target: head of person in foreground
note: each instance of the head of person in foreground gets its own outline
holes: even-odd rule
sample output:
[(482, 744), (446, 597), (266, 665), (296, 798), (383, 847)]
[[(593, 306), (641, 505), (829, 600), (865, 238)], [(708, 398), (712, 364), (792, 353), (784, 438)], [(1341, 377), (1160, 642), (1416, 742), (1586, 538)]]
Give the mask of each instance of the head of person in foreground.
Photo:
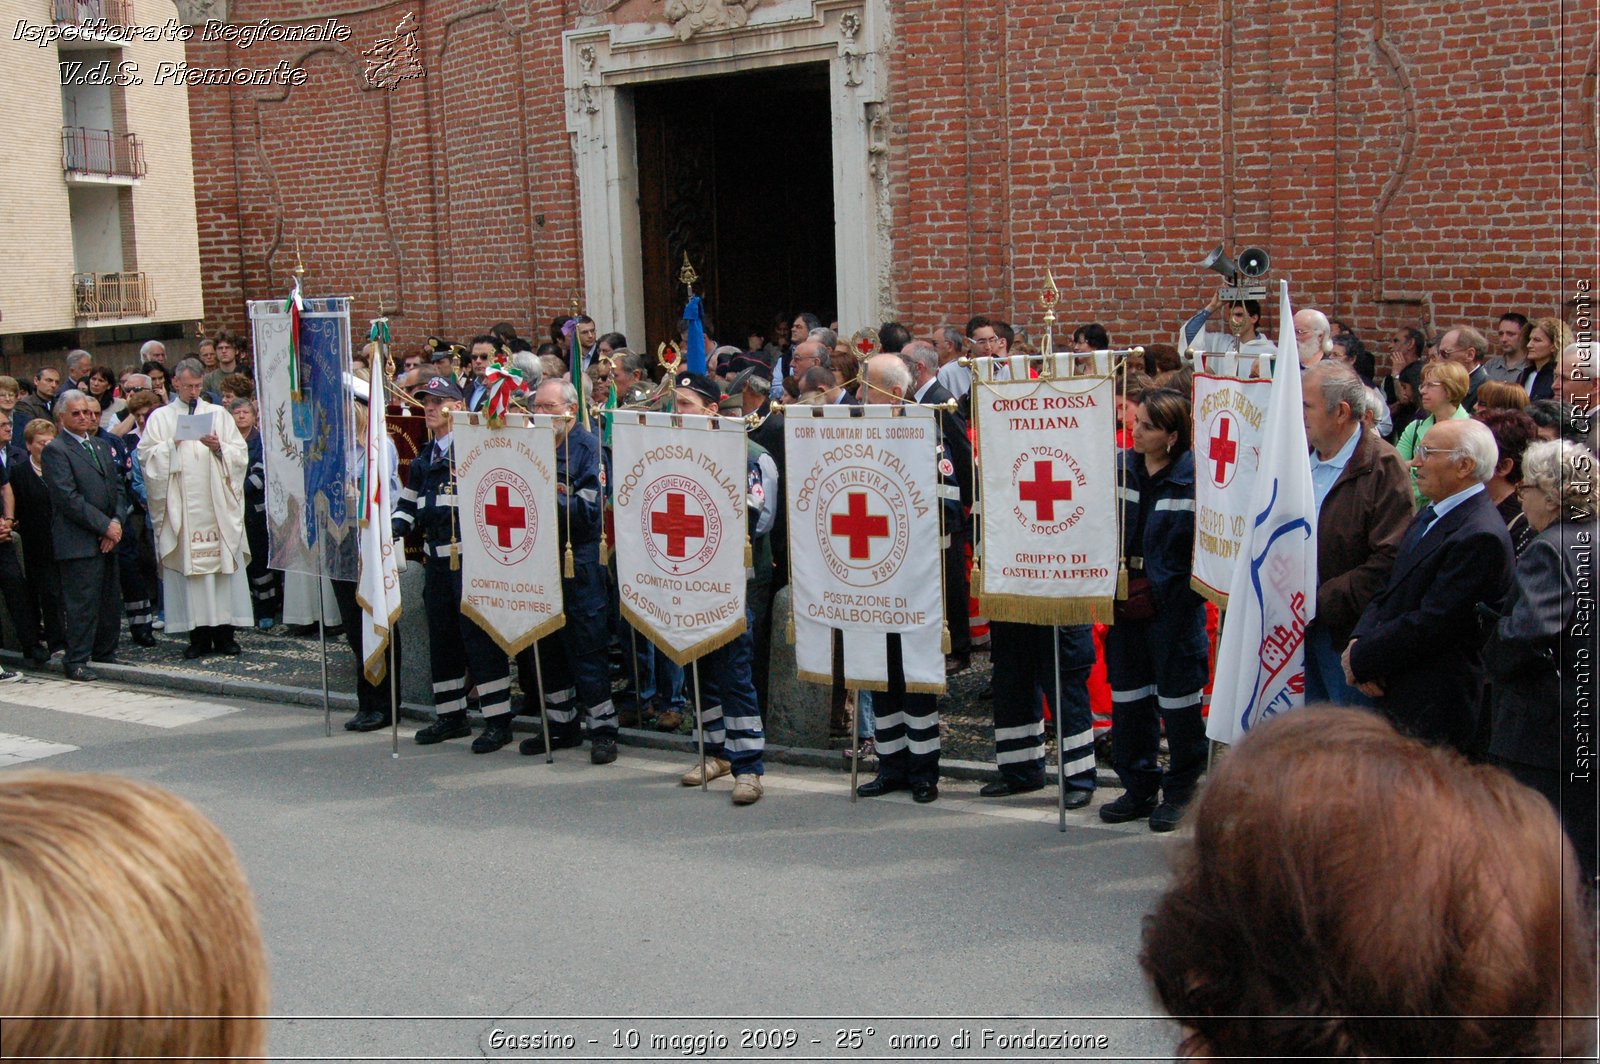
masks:
[(1547, 800), (1502, 771), (1402, 736), (1378, 715), (1350, 709), (1310, 708), (1283, 714), (1251, 731), (1218, 765), (1193, 808), (1173, 883), (1145, 921), (1140, 962), (1161, 1004), (1182, 1026), (1184, 1056), (1465, 1060), (1527, 1055), (1593, 1054), (1593, 1024), (1559, 1018), (1592, 1011), (1595, 989), (1593, 944), (1573, 853)]
[(223, 834), (192, 805), (153, 785), (108, 775), (23, 771), (0, 774), (0, 1015), (13, 1016), (0, 1026), (0, 1053), (7, 1057), (214, 1059), (263, 1055), (269, 985), (253, 899), (239, 864)]

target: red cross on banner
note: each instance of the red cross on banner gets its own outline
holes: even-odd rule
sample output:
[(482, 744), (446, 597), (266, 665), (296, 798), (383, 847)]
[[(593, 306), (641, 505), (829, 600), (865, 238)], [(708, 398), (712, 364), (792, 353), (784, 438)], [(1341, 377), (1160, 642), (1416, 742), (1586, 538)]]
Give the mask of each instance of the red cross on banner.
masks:
[(509, 549), (512, 544), (511, 534), (513, 530), (521, 530), (527, 527), (526, 510), (524, 506), (512, 506), (507, 486), (502, 484), (495, 487), (494, 501), (486, 506), (484, 512), (485, 522), (496, 530), (498, 547)]
[(666, 552), (669, 558), (682, 559), (688, 556), (687, 540), (692, 539), (703, 539), (705, 535), (705, 520), (703, 516), (686, 513), (686, 496), (680, 492), (668, 492), (667, 497), (667, 508), (663, 511), (653, 511), (650, 515), (652, 533), (665, 536), (667, 540)]
[(1019, 482), (1019, 491), (1022, 501), (1035, 503), (1037, 521), (1053, 521), (1055, 517), (1055, 502), (1060, 501), (1071, 501), (1073, 488), (1071, 481), (1054, 481), (1054, 462), (1047, 460), (1037, 460), (1033, 463), (1035, 480)]
[(1237, 441), (1231, 438), (1232, 419), (1223, 415), (1219, 419), (1219, 424), (1216, 434), (1210, 438), (1210, 455), (1214, 464), (1213, 478), (1216, 484), (1224, 484), (1228, 477), (1227, 467), (1237, 461)]
[(832, 515), (830, 529), (831, 535), (846, 537), (849, 541), (849, 557), (853, 560), (867, 560), (870, 556), (872, 538), (888, 538), (890, 533), (887, 515), (869, 515), (866, 496), (863, 492), (849, 492), (847, 498), (846, 512)]

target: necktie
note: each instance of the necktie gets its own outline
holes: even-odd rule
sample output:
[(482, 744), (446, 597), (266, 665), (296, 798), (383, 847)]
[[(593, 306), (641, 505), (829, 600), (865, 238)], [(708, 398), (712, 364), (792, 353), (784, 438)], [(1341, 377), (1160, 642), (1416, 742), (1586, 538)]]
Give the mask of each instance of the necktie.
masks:
[(1429, 504), (1419, 513), (1407, 535), (1399, 553), (1403, 554), (1416, 546), (1435, 520), (1436, 511), (1433, 505)]
[(98, 470), (103, 474), (105, 470), (98, 451), (93, 445), (89, 438), (85, 438), (81, 441), (85, 450), (88, 451)]

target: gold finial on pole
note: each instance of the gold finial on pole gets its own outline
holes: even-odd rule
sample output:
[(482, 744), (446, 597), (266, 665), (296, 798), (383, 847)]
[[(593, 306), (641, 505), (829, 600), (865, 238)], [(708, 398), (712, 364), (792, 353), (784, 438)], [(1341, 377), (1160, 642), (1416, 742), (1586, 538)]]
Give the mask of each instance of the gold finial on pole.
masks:
[(1043, 317), (1044, 331), (1042, 354), (1047, 359), (1053, 356), (1053, 325), (1056, 319), (1053, 309), (1059, 299), (1059, 289), (1053, 278), (1053, 273), (1047, 269), (1047, 285), (1040, 293), (1039, 301), (1045, 312)]
[(693, 294), (693, 286), (700, 280), (699, 276), (692, 266), (686, 249), (683, 253), (682, 262), (677, 279), (686, 289), (686, 298), (691, 298)]
[(581, 316), (581, 301), (578, 294), (575, 293), (569, 301), (571, 316), (576, 317)]
[(296, 249), (296, 264), (293, 271), (296, 278), (302, 280), (306, 272), (302, 259), (300, 246), (297, 240)]

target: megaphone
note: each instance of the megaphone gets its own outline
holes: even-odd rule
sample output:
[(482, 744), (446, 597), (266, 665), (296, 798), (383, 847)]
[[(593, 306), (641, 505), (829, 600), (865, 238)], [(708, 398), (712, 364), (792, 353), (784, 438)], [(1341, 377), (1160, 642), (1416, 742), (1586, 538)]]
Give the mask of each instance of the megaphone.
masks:
[[(1224, 245), (1219, 244), (1217, 248), (1208, 255), (1201, 264), (1203, 268), (1214, 270), (1223, 276), (1229, 284), (1235, 283), (1239, 270), (1239, 264), (1225, 254)], [(1261, 252), (1261, 258), (1265, 261), (1265, 253)], [(1249, 249), (1253, 252), (1259, 249)]]
[(1270, 259), (1268, 255), (1263, 249), (1255, 247), (1248, 247), (1240, 255), (1237, 262), (1237, 268), (1244, 276), (1253, 278), (1260, 277), (1266, 274), (1270, 266)]

